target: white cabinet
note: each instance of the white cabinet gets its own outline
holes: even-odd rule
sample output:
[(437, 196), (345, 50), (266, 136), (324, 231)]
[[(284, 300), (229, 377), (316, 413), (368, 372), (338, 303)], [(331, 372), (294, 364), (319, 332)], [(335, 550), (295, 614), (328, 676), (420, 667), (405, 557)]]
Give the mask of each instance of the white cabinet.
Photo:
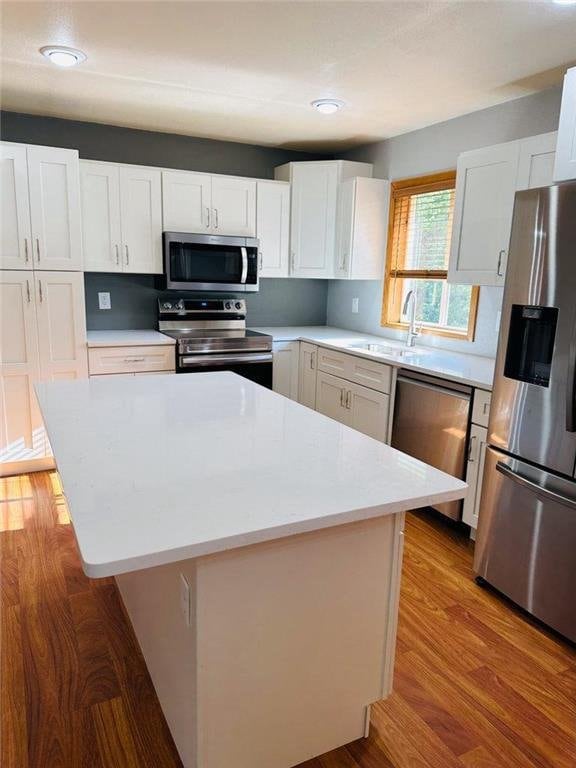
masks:
[(478, 515), (480, 506), (484, 465), (487, 443), (487, 428), (472, 423), (469, 440), (469, 446), (466, 475), (466, 481), (469, 487), (463, 506), (463, 522), (476, 529), (478, 524)]
[(388, 222), (389, 182), (379, 179), (359, 177), (345, 180), (340, 184), (339, 192), (337, 222), (337, 239), (335, 277), (351, 279), (381, 279), (385, 260)]
[(559, 125), (554, 172), (554, 181), (562, 181), (576, 179), (576, 66), (566, 72), (564, 79)]
[(557, 136), (557, 132), (549, 132), (520, 141), (520, 151), (516, 189), (521, 190), (548, 186), (553, 183), (553, 174)]
[(50, 455), (50, 450), (37, 405), (33, 387), (36, 381), (86, 377), (87, 371), (83, 274), (78, 272), (56, 271), (1, 271), (0, 276), (0, 307), (2, 313), (0, 359), (0, 391), (1, 395), (0, 452), (0, 473), (14, 462), (42, 458)]
[(257, 181), (256, 229), (256, 235), (259, 240), (259, 263), (260, 277), (287, 277), (289, 273), (289, 238), (290, 216), (290, 183), (279, 181)]
[(318, 370), (317, 376), (316, 399), (316, 410), (367, 435), (384, 442), (388, 440), (388, 430), (390, 403), (390, 397), (385, 394), (351, 382)]
[(88, 348), (88, 363), (90, 377), (105, 375), (132, 375), (140, 373), (158, 373), (175, 371), (175, 345), (142, 345), (140, 346), (92, 347)]
[(251, 237), (256, 235), (256, 181), (247, 178), (179, 171), (163, 171), (162, 176), (163, 198), (163, 227), (165, 231), (196, 233), (205, 233)]
[(82, 228), (84, 267), (86, 271), (99, 271), (114, 272), (123, 270), (123, 263), (121, 257), (122, 239), (120, 213), (120, 175), (118, 166), (111, 164), (86, 161), (81, 161), (80, 166), (82, 217)]
[(307, 342), (300, 342), (299, 363), (299, 380), (298, 399), (300, 403), (312, 409), (316, 409), (316, 392), (317, 362), (318, 348), (314, 345)]
[(372, 165), (338, 160), (288, 163), (275, 169), (275, 179), (291, 182), (290, 275), (297, 277), (320, 278), (333, 278), (335, 273), (336, 228), (338, 194), (340, 182), (354, 176), (372, 176)]
[(2, 203), (2, 232), (0, 262), (1, 268), (64, 270), (80, 270), (82, 266), (79, 167), (78, 153), (74, 150), (39, 146), (13, 145), (8, 143), (2, 145), (2, 174), (0, 179)]
[(325, 348), (318, 348), (318, 370), (347, 379), (347, 380), (387, 394), (391, 392), (392, 384), (392, 366), (359, 356)]
[(294, 400), (298, 400), (298, 387), (299, 379), (298, 375), (299, 363), (299, 341), (288, 341), (286, 342), (273, 342), (273, 390), (276, 392)]
[(461, 154), (458, 159), (454, 216), (448, 279), (455, 283), (486, 285), (500, 285), (504, 283), (519, 158), (519, 142), (511, 142)]
[(161, 171), (152, 168), (85, 161), (81, 161), (81, 189), (83, 224), (83, 242), (86, 270), (112, 272), (119, 271), (144, 274), (159, 274), (163, 273), (162, 254), (162, 204)]
[(7, 269), (31, 269), (32, 265), (30, 212), (29, 207), (27, 160), (27, 151), (25, 145), (3, 144), (0, 148), (0, 220), (1, 224), (0, 239), (0, 267)]

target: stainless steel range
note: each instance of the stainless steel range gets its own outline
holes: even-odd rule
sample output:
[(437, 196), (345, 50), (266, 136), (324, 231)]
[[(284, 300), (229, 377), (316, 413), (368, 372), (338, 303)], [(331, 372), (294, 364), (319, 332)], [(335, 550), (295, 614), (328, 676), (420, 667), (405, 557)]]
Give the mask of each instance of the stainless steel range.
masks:
[(244, 299), (194, 299), (171, 297), (158, 300), (159, 330), (176, 340), (176, 373), (186, 373), (229, 370), (269, 388), (272, 388), (272, 336), (246, 329), (246, 303)]

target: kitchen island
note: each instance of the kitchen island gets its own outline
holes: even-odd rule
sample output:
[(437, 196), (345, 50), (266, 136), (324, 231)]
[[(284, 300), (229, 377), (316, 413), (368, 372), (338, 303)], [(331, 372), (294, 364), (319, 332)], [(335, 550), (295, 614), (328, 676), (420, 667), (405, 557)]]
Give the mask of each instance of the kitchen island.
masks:
[(365, 735), (371, 703), (391, 693), (405, 510), (464, 497), (466, 485), (383, 444), (231, 373), (200, 373), (194, 375), (64, 381), (37, 385), (39, 400), (67, 500), (84, 569), (93, 578), (114, 575), (144, 656), (165, 715), (185, 768), (286, 768)]

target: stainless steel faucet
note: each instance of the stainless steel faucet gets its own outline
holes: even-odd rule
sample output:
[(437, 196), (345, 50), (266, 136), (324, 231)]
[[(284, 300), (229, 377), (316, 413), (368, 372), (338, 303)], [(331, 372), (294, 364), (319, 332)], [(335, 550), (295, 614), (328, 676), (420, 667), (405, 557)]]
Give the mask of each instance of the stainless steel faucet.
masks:
[(420, 329), (416, 327), (416, 313), (417, 305), (416, 294), (414, 290), (410, 290), (406, 296), (403, 307), (402, 314), (407, 315), (409, 306), (410, 306), (409, 322), (409, 327), (407, 332), (406, 343), (406, 347), (413, 347), (415, 343), (415, 339), (420, 335)]

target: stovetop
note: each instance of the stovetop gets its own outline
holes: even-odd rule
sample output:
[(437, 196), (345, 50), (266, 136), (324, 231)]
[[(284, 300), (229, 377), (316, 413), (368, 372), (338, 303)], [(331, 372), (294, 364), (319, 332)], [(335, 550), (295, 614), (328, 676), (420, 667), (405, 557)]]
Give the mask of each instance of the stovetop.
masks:
[(222, 352), (255, 351), (271, 351), (273, 339), (270, 335), (242, 328), (238, 329), (180, 329), (161, 330), (161, 332), (177, 341), (178, 354)]

